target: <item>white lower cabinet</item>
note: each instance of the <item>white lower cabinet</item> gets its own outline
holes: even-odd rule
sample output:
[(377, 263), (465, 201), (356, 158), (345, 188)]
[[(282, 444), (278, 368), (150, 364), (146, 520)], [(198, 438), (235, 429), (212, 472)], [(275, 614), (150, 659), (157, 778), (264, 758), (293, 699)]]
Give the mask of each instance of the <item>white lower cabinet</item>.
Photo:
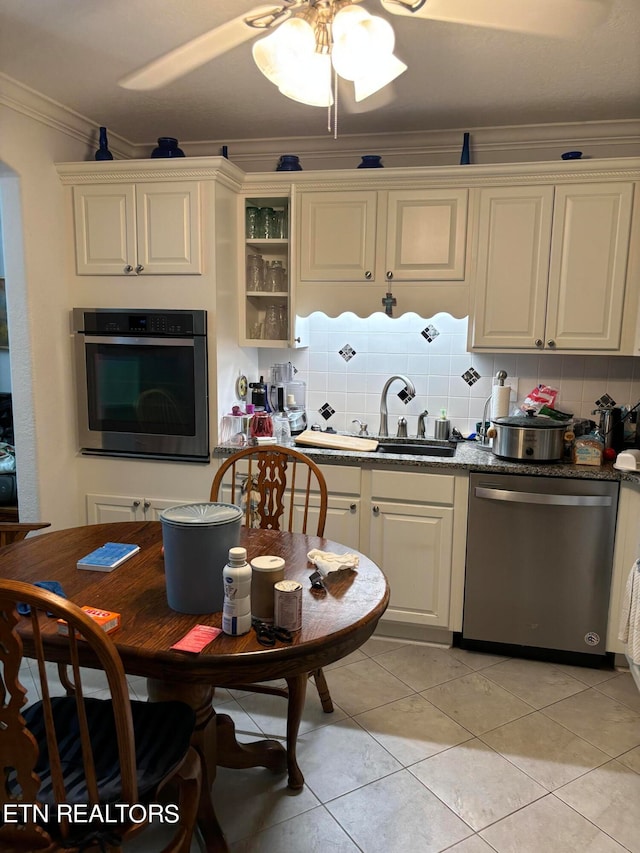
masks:
[(111, 495), (86, 494), (86, 502), (87, 524), (133, 521), (148, 521), (159, 520), (161, 511), (186, 501), (170, 500), (142, 497)]
[(640, 555), (640, 534), (638, 528), (638, 519), (640, 515), (640, 483), (623, 481), (620, 485), (614, 554), (609, 609), (606, 651), (624, 655), (627, 646), (618, 639), (624, 597), (629, 574), (636, 560)]

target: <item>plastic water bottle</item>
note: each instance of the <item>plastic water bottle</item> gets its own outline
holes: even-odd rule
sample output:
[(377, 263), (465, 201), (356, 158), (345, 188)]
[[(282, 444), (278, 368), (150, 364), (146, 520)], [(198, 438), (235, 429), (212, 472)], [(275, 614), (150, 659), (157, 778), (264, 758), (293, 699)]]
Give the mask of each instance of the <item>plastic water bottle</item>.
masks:
[(246, 549), (242, 547), (233, 547), (229, 549), (228, 563), (223, 570), (223, 584), (224, 592), (222, 626), (224, 633), (234, 636), (247, 633), (251, 627), (251, 588), (252, 570), (246, 559), (247, 555)]

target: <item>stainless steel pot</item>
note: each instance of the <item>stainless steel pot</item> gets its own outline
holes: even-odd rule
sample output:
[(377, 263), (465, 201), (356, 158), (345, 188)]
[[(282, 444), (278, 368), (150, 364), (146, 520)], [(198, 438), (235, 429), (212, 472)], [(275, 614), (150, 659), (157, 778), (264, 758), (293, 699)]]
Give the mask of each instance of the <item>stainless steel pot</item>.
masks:
[(532, 411), (527, 414), (497, 418), (491, 422), (493, 427), (490, 434), (495, 430), (492, 449), (495, 455), (506, 459), (518, 461), (554, 461), (562, 458), (564, 451), (564, 437), (569, 428), (566, 422), (558, 422), (548, 418), (538, 416)]

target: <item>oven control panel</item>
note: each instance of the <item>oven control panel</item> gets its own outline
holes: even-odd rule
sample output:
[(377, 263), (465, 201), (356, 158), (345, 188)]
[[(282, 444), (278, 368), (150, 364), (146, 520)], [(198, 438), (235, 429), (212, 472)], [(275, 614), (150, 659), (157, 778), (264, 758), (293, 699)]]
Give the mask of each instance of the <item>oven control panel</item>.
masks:
[(74, 308), (73, 313), (74, 331), (92, 334), (118, 335), (191, 337), (206, 333), (206, 311), (198, 310), (177, 310), (168, 312), (136, 310), (88, 309)]

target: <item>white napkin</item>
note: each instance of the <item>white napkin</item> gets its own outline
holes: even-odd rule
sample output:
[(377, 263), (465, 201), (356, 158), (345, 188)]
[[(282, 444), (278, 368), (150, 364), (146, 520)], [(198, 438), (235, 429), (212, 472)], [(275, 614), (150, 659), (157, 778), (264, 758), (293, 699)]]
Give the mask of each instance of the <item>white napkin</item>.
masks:
[(357, 569), (359, 562), (359, 557), (351, 553), (340, 554), (314, 549), (308, 552), (308, 560), (314, 564), (320, 573), (324, 576), (330, 573), (346, 569)]

